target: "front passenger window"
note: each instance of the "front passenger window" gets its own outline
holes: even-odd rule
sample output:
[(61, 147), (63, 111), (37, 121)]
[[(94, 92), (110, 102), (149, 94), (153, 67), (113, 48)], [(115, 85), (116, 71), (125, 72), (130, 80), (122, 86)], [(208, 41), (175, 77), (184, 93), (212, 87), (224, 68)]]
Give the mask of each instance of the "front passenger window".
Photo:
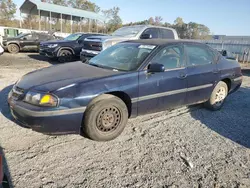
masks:
[(156, 56), (152, 59), (152, 63), (156, 63), (164, 65), (165, 69), (168, 70), (184, 67), (183, 49), (182, 47), (178, 45), (179, 46), (171, 46), (163, 48), (160, 52), (156, 54)]

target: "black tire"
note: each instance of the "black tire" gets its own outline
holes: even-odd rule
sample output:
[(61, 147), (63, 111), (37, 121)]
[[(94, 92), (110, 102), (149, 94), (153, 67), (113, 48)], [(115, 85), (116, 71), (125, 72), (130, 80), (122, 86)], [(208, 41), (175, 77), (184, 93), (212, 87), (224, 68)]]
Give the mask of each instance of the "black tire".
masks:
[(72, 61), (73, 53), (69, 50), (61, 50), (58, 55), (58, 61), (61, 63), (69, 62)]
[(20, 50), (19, 46), (16, 44), (9, 44), (7, 48), (9, 53), (13, 54), (17, 54)]
[(127, 123), (128, 119), (128, 110), (126, 104), (119, 98), (115, 96), (107, 94), (105, 94), (98, 97), (91, 102), (88, 106), (85, 112), (84, 123), (82, 128), (85, 135), (91, 139), (93, 140), (100, 141), (108, 141), (113, 139), (117, 137), (121, 134), (125, 127)]
[(58, 61), (58, 58), (56, 57), (50, 57), (48, 58), (52, 61)]
[(209, 109), (214, 111), (219, 110), (221, 109), (223, 105), (228, 94), (228, 87), (226, 83), (222, 81), (220, 81), (216, 86), (213, 91), (211, 95), (209, 100), (205, 103), (205, 106)]

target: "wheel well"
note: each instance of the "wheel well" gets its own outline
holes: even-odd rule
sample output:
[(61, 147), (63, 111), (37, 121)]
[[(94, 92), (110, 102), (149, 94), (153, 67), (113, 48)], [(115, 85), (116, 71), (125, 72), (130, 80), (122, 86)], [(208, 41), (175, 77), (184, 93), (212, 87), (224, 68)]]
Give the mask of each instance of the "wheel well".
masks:
[(18, 43), (12, 42), (13, 43), (8, 43), (7, 47), (8, 46), (12, 44), (14, 44), (18, 46), (20, 50), (20, 47)]
[(231, 87), (231, 80), (228, 78), (224, 78), (226, 79), (221, 80), (226, 83), (228, 87), (228, 93), (230, 91)]
[(62, 50), (66, 50), (70, 51), (73, 55), (75, 54), (73, 49), (71, 48), (61, 48), (58, 52), (57, 56), (59, 56), (59, 55)]
[(129, 117), (131, 116), (131, 112), (132, 106), (131, 97), (130, 99), (129, 95), (124, 92), (119, 91), (115, 91), (113, 92), (107, 93), (105, 94), (110, 94), (115, 96), (119, 98), (126, 104), (128, 111)]

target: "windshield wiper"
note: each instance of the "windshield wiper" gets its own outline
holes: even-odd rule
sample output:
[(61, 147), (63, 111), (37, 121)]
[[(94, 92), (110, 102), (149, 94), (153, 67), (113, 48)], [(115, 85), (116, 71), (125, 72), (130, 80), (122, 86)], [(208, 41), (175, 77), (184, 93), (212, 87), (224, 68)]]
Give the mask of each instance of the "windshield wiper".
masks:
[(119, 69), (112, 67), (102, 65), (98, 64), (90, 63), (88, 64), (99, 68), (101, 68), (115, 71), (121, 71)]

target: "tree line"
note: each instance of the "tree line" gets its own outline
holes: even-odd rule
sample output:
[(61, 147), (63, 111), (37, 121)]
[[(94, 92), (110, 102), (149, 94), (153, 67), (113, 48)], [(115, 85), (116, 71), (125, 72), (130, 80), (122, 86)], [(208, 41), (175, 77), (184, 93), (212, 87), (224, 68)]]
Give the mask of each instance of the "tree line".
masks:
[[(174, 28), (177, 32), (180, 38), (185, 39), (209, 39), (210, 30), (207, 26), (194, 22), (185, 23), (181, 17), (177, 17), (173, 24), (167, 22), (163, 22), (163, 18), (160, 16), (150, 17), (149, 19), (141, 21), (128, 23), (123, 25), (122, 20), (119, 15), (120, 9), (119, 7), (114, 7), (107, 10), (102, 10), (99, 6), (92, 2), (88, 0), (40, 0), (43, 2), (51, 3), (64, 6), (85, 10), (95, 12), (101, 14), (107, 18), (104, 24), (101, 24), (94, 20), (90, 21), (84, 18), (80, 24), (79, 21), (73, 21), (73, 32), (81, 31), (88, 32), (98, 32), (111, 33), (122, 26), (141, 25), (147, 24)], [(15, 15), (17, 8), (16, 4), (11, 0), (0, 0), (0, 25), (3, 26), (15, 27), (19, 27), (19, 20), (15, 19)], [(24, 15), (22, 22), (22, 28), (32, 29), (39, 30), (38, 22), (39, 18), (35, 15)], [(49, 18), (42, 17), (41, 22), (41, 28), (44, 30), (50, 30)], [(52, 29), (60, 31), (60, 19), (56, 18), (51, 19)], [(69, 33), (71, 30), (71, 24), (69, 20), (63, 20), (63, 32)]]
[(174, 22), (175, 23), (171, 24), (167, 22), (163, 22), (163, 18), (160, 16), (156, 16), (154, 17), (150, 17), (149, 19), (137, 22), (133, 22), (126, 24), (126, 26), (137, 25), (143, 25), (145, 24), (154, 25), (166, 27), (174, 28), (177, 32), (180, 38), (183, 39), (209, 39), (211, 38), (210, 33), (210, 29), (206, 26), (205, 25), (194, 22), (185, 23), (181, 17), (177, 17)]

